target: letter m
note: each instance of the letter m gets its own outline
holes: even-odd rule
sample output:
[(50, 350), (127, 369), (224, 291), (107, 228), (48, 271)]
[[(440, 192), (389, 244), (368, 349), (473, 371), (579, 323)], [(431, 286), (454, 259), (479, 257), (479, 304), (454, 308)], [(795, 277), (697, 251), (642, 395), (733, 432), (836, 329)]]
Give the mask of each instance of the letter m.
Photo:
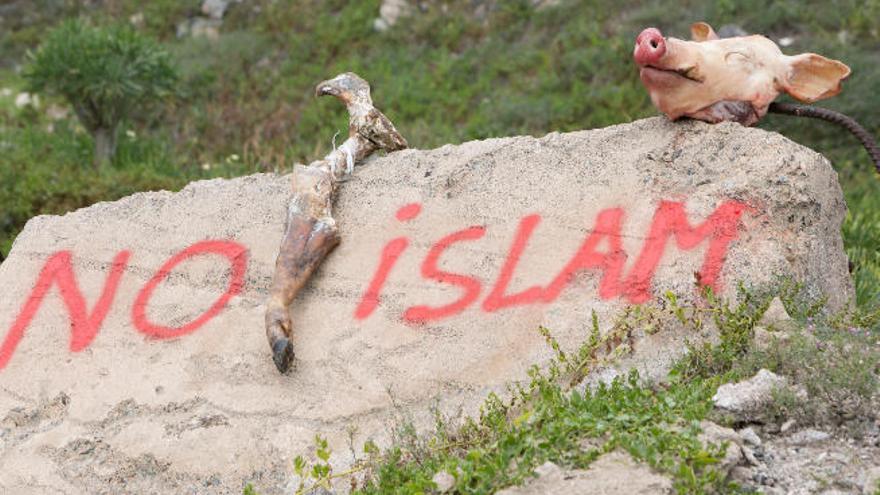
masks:
[(688, 221), (683, 202), (662, 201), (656, 210), (649, 233), (637, 260), (624, 284), (624, 292), (631, 303), (642, 303), (649, 299), (652, 279), (665, 250), (670, 237), (674, 237), (678, 248), (682, 250), (690, 250), (708, 240), (708, 247), (698, 277), (699, 286), (707, 286), (718, 292), (718, 280), (730, 243), (737, 238), (742, 213), (750, 209), (747, 205), (730, 200), (723, 203), (702, 223), (693, 227)]
[(101, 326), (110, 308), (129, 257), (130, 251), (120, 251), (115, 258), (105, 283), (103, 291), (91, 312), (88, 311), (86, 302), (76, 280), (71, 261), (71, 254), (68, 250), (54, 253), (45, 263), (31, 292), (0, 347), (0, 369), (4, 368), (13, 355), (18, 344), (52, 286), (57, 285), (62, 299), (67, 307), (71, 328), (70, 351), (75, 352), (83, 350), (91, 343)]

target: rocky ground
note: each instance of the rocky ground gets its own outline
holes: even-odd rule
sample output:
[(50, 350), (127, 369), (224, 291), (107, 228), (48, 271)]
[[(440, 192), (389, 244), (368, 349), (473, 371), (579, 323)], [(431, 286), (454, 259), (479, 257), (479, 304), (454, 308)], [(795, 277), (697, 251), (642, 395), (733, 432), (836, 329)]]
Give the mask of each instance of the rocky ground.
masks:
[[(707, 441), (729, 443), (728, 454), (723, 464), (730, 477), (746, 490), (767, 494), (875, 495), (880, 481), (880, 438), (876, 422), (869, 432), (857, 440), (840, 430), (832, 429), (798, 428), (793, 422), (782, 425), (749, 425), (736, 430), (705, 421), (703, 425)], [(616, 452), (601, 457), (586, 470), (565, 470), (550, 461), (535, 471), (536, 479), (523, 486), (499, 491), (499, 495), (579, 494), (584, 495), (656, 495), (673, 493), (671, 480), (636, 462), (627, 454)]]
[[(817, 422), (810, 418), (800, 425), (798, 420), (780, 415), (773, 409), (780, 399), (780, 391), (787, 390), (802, 400), (821, 401), (818, 397), (810, 398), (805, 387), (764, 368), (743, 381), (722, 384), (713, 398), (713, 421), (703, 420), (701, 440), (707, 443), (727, 444), (726, 453), (719, 465), (722, 473), (745, 491), (767, 494), (876, 495), (880, 490), (880, 414), (850, 415), (837, 421)], [(653, 495), (672, 493), (672, 481), (634, 462), (629, 455), (617, 451), (602, 456), (586, 470), (567, 470), (548, 462), (535, 471), (536, 479), (521, 487), (502, 490), (503, 495), (537, 495), (547, 493), (574, 494), (630, 494)], [(756, 329), (757, 346), (767, 348), (776, 340), (786, 340), (799, 329), (776, 298)], [(876, 390), (873, 400), (874, 411), (880, 411), (880, 395)], [(770, 332), (764, 326), (781, 330)]]

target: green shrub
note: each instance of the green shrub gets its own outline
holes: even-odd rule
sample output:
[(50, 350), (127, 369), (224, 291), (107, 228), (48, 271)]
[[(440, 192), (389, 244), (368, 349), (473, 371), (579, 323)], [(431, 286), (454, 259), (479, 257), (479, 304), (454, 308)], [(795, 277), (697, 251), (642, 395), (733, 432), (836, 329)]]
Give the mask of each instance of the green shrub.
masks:
[(97, 167), (113, 158), (116, 148), (116, 136), (120, 123), (137, 109), (172, 92), (176, 78), (168, 54), (153, 41), (124, 26), (92, 27), (75, 18), (63, 23), (49, 33), (39, 49), (28, 56), (29, 64), (24, 73), (30, 91), (60, 95), (72, 106), (81, 123), (94, 138), (94, 162)]

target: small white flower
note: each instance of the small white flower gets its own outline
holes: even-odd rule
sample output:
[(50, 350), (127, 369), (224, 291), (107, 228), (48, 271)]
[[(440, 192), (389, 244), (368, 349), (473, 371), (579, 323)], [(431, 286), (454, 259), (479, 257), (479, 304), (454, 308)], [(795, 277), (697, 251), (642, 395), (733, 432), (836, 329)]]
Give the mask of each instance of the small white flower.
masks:
[(239, 160), (240, 159), (239, 155), (235, 154), (231, 154), (227, 159), (228, 162), (235, 162)]
[(792, 45), (794, 43), (794, 39), (791, 37), (784, 37), (780, 39), (779, 40), (779, 45), (783, 47), (787, 47)]
[(28, 106), (39, 107), (39, 99), (37, 95), (33, 95), (26, 92), (22, 92), (17, 95), (15, 101), (15, 106), (18, 108), (23, 108)]
[(136, 137), (136, 133), (132, 130), (126, 130), (126, 136), (131, 139), (135, 139)]
[(201, 165), (202, 170), (203, 170), (207, 171), (211, 169), (211, 164), (207, 162), (206, 162)]

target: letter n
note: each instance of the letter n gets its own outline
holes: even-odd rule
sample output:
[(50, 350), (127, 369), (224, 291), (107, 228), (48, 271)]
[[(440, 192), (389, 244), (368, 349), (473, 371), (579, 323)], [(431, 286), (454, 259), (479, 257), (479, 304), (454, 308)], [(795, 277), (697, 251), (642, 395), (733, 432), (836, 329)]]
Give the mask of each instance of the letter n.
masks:
[(130, 255), (130, 251), (120, 251), (114, 259), (101, 294), (90, 314), (87, 308), (87, 304), (76, 280), (71, 261), (71, 254), (68, 250), (55, 253), (49, 258), (41, 270), (36, 283), (0, 347), (0, 369), (4, 368), (14, 353), (18, 344), (53, 284), (57, 285), (62, 299), (67, 307), (71, 328), (70, 351), (75, 352), (83, 350), (91, 343), (101, 326), (110, 308)]

